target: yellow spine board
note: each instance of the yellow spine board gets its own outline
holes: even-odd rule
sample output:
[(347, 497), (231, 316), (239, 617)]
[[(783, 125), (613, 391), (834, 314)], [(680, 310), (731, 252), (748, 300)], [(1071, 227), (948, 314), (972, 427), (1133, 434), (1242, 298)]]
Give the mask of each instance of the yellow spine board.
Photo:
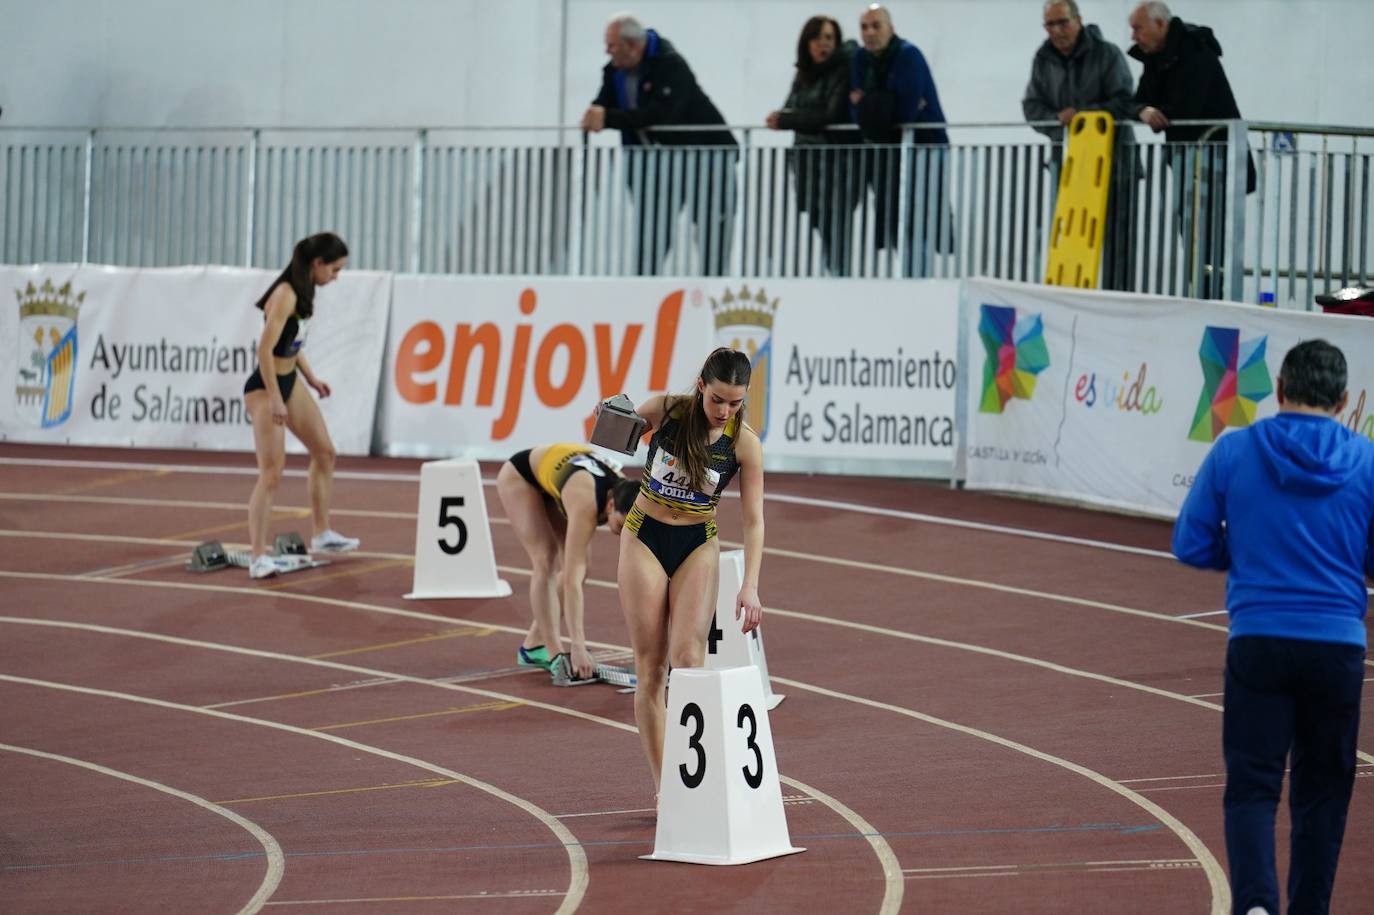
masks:
[(1059, 183), (1045, 283), (1052, 285), (1097, 288), (1105, 228), (1105, 221), (1110, 185), (1114, 139), (1114, 119), (1106, 111), (1090, 111), (1077, 113), (1070, 122)]

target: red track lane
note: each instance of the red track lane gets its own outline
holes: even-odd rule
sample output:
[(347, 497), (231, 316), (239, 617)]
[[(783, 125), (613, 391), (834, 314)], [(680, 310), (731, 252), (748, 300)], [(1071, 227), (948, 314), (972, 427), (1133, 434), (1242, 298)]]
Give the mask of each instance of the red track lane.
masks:
[[(444, 768), (512, 794), (570, 829), (588, 865), (583, 911), (876, 911), (895, 889), (850, 815), (863, 818), (898, 859), (903, 911), (1208, 911), (1213, 902), (1206, 866), (1224, 865), (1220, 810), (1219, 693), (1225, 617), (1173, 618), (1222, 608), (1223, 580), (1137, 550), (1167, 551), (1168, 525), (908, 482), (771, 475), (764, 582), (770, 669), (787, 700), (770, 714), (793, 841), (808, 853), (734, 869), (642, 863), (653, 842), (652, 798), (627, 696), (602, 686), (561, 691), (511, 662), (528, 614), (526, 560), (489, 489), (496, 556), (516, 594), (505, 600), (408, 602), (418, 461), (341, 460), (334, 526), (363, 534), (365, 553), (270, 582), (251, 582), (241, 570), (194, 576), (180, 567), (194, 541), (243, 542), (251, 473), (189, 473), (169, 467), (252, 469), (247, 455), (0, 446), (0, 470), (1, 616), (70, 625), (0, 624), (0, 731), (9, 743), (90, 761), (232, 806), (280, 841), (286, 866), (273, 903), (332, 900), (327, 911), (555, 911), (570, 883), (570, 858), (552, 831), (531, 813), (464, 782), (450, 783), (396, 756)], [(156, 828), (122, 834), (116, 825), (145, 789), (26, 757), (21, 770), (46, 790), (0, 793), (19, 821), (24, 858), (4, 857), (4, 878), (29, 912), (78, 908), (95, 873), (111, 898), (197, 899), (209, 910), (234, 911), (262, 879), (264, 860), (252, 837), (212, 814), (161, 794), (141, 809)], [(1374, 822), (1359, 778), (1336, 890), (1336, 911), (1355, 911), (1374, 888)], [(613, 586), (616, 541), (602, 534), (594, 550), (587, 610), (588, 638), (609, 648), (627, 645)], [(290, 476), (279, 494), (279, 529), (309, 531), (303, 478)], [(1133, 553), (931, 522), (918, 514), (1136, 547)], [(196, 707), (214, 706), (234, 719), (15, 681), (26, 678)], [(143, 834), (188, 831), (186, 862)], [(724, 541), (738, 539), (738, 503), (727, 499), (720, 514)], [(364, 753), (314, 735), (333, 735), (375, 749)], [(92, 805), (105, 829), (80, 831)], [(87, 785), (86, 802), (53, 786)], [(1206, 844), (1204, 861), (1189, 849), (1185, 833)]]

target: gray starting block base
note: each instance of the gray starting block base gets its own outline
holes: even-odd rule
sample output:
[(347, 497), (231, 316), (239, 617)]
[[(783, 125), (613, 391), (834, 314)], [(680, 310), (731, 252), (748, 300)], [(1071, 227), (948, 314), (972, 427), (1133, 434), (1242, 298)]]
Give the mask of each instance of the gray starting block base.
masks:
[(637, 677), (633, 669), (607, 664), (598, 664), (595, 669), (597, 678), (603, 682), (617, 686), (626, 687), (632, 690), (637, 686)]
[(550, 671), (553, 685), (563, 687), (588, 685), (598, 682), (603, 682), (628, 689), (625, 691), (633, 691), (637, 685), (637, 678), (633, 670), (615, 665), (600, 663), (596, 664), (592, 678), (582, 680), (574, 679), (570, 676), (566, 662), (560, 658)]
[[(248, 568), (251, 563), (251, 553), (247, 551), (229, 551), (218, 541), (209, 541), (196, 546), (186, 567), (189, 571), (202, 572), (212, 572), (231, 567)], [(278, 575), (328, 565), (331, 561), (311, 559), (300, 533), (289, 532), (277, 536), (272, 554), (279, 560)]]

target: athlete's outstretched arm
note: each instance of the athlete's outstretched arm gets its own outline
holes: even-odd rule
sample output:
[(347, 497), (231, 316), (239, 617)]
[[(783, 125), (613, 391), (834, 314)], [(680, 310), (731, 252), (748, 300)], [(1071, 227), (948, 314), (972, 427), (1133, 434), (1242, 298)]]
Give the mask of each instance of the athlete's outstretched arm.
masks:
[(758, 587), (764, 543), (764, 527), (763, 504), (764, 475), (762, 463), (762, 446), (757, 434), (746, 425), (741, 424), (742, 431), (735, 448), (736, 458), (740, 465), (740, 491), (743, 520), (743, 537), (745, 553), (744, 579), (736, 603), (736, 618), (743, 616), (742, 631), (749, 632), (760, 624), (763, 610), (758, 594)]

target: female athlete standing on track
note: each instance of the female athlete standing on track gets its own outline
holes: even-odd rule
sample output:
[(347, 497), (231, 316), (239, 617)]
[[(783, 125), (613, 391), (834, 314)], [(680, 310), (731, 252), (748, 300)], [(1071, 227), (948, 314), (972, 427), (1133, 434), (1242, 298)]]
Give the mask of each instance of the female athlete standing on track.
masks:
[(264, 311), (264, 327), (257, 347), (258, 365), (244, 386), (245, 404), (252, 420), (259, 475), (248, 506), (251, 549), (250, 576), (255, 579), (275, 575), (280, 569), (268, 552), (271, 504), (285, 467), (285, 429), (290, 429), (310, 453), (308, 484), (314, 534), (310, 545), (313, 551), (344, 552), (355, 549), (360, 541), (340, 535), (329, 527), (329, 512), (336, 452), (318, 405), (309, 392), (296, 385), (297, 374), (322, 398), (330, 396), (330, 385), (316, 377), (301, 350), (313, 312), (315, 288), (332, 282), (346, 265), (348, 251), (344, 241), (328, 231), (307, 237), (296, 244), (290, 263), (255, 305)]
[(751, 360), (742, 352), (720, 347), (709, 355), (689, 396), (664, 395), (650, 399), (636, 412), (646, 420), (652, 436), (638, 497), (626, 517), (621, 540), (618, 576), (620, 597), (635, 654), (636, 676), (635, 717), (657, 790), (660, 779), (666, 710), (665, 693), (668, 668), (702, 667), (718, 589), (719, 552), (714, 512), (724, 489), (739, 472), (745, 554), (744, 580), (736, 600), (735, 618), (743, 616), (742, 631), (749, 632), (761, 622), (762, 608), (757, 592), (764, 538), (762, 445), (756, 432), (743, 422), (742, 411), (751, 376)]

